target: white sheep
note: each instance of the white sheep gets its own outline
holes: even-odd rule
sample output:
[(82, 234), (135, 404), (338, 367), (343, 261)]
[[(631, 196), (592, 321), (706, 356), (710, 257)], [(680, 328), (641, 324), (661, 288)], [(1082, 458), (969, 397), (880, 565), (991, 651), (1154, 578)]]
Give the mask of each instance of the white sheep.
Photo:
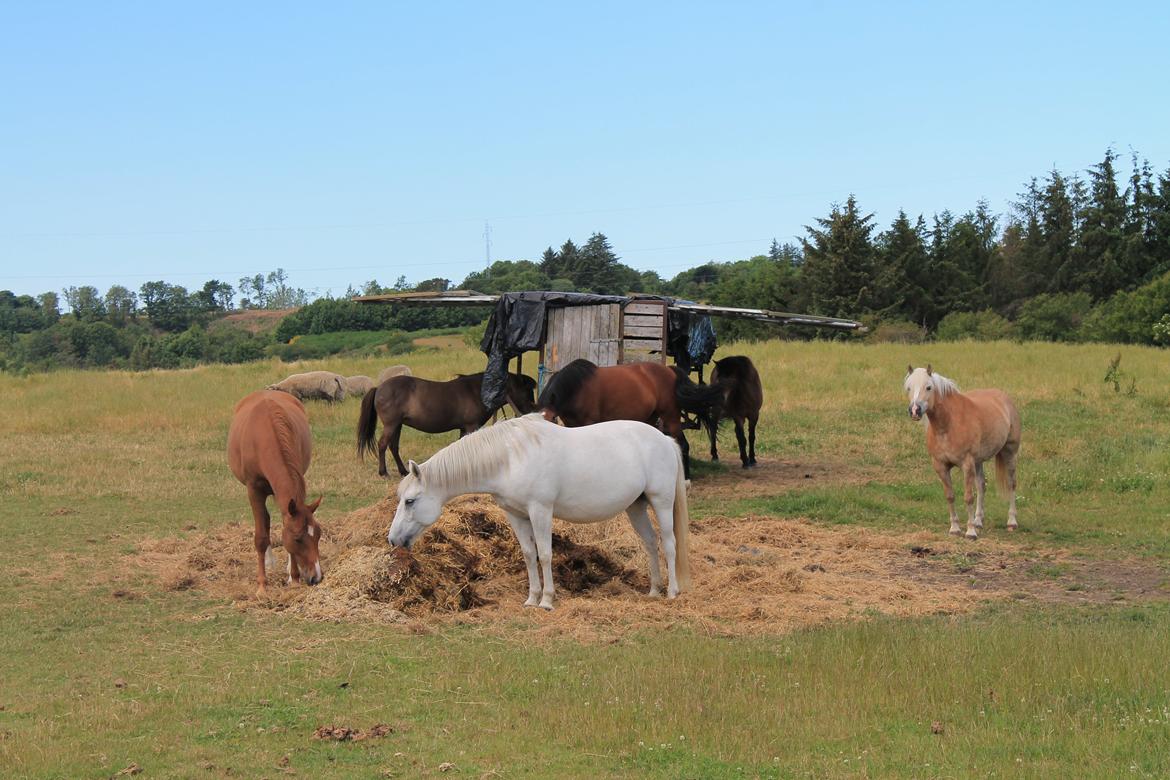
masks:
[(367, 392), (376, 386), (374, 382), (370, 377), (363, 375), (356, 375), (345, 378), (347, 396), (363, 397)]
[(402, 375), (411, 376), (413, 375), (411, 370), (407, 365), (399, 364), (387, 368), (381, 371), (378, 377), (376, 386), (380, 386), (388, 379), (393, 377)]
[(338, 374), (327, 371), (313, 371), (291, 375), (278, 383), (269, 385), (266, 389), (287, 392), (302, 401), (316, 399), (338, 402), (344, 400), (346, 393), (346, 378)]

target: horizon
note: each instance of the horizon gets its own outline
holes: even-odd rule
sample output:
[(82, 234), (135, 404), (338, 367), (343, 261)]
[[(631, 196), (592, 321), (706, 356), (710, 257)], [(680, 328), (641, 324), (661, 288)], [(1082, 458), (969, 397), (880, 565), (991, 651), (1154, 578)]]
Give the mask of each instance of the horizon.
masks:
[(748, 3), (717, 9), (669, 5), (568, 9), (533, 6), (507, 13), (456, 4), (402, 8), (355, 2), (331, 13), (305, 6), (100, 9), (81, 4), (10, 9), (0, 66), (15, 121), (0, 126), (0, 288), (31, 295), (82, 285), (138, 287), (156, 279), (193, 290), (212, 278), (230, 283), (283, 268), (291, 286), (334, 298), (375, 278), (381, 285), (443, 277), (456, 285), (488, 262), (483, 226), (491, 227), (491, 260), (538, 260), (544, 248), (604, 233), (623, 264), (667, 278), (709, 261), (730, 262), (766, 253), (771, 242), (799, 243), (807, 226), (852, 195), (880, 233), (902, 209), (912, 217), (971, 211), (983, 199), (1002, 220), (1026, 183), (1053, 170), (1080, 176), (1113, 148), (1123, 186), (1134, 151), (1160, 174), (1170, 168), (1170, 108), (1157, 96), (1170, 59), (1163, 41), (1170, 10), (1157, 3), (1108, 10), (1085, 4), (985, 5), (979, 14), (903, 3), (880, 8), (788, 9)]

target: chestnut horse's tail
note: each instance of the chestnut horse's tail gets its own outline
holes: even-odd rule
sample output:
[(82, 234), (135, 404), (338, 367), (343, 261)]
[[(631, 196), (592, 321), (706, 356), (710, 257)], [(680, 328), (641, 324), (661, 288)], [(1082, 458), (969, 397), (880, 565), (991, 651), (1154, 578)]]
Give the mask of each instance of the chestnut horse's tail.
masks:
[(673, 530), (675, 538), (675, 552), (676, 574), (678, 580), (680, 591), (690, 590), (691, 580), (689, 564), (689, 514), (686, 491), (686, 482), (681, 449), (676, 447), (678, 462), (675, 491), (673, 505)]
[(357, 425), (357, 451), (359, 458), (363, 458), (366, 452), (372, 455), (376, 453), (375, 437), (378, 418), (374, 403), (377, 388), (371, 388), (363, 397)]
[(1005, 450), (1001, 449), (996, 456), (996, 478), (997, 484), (1002, 495), (1007, 496), (1011, 495), (1010, 488), (1011, 490), (1007, 458), (1005, 454)]

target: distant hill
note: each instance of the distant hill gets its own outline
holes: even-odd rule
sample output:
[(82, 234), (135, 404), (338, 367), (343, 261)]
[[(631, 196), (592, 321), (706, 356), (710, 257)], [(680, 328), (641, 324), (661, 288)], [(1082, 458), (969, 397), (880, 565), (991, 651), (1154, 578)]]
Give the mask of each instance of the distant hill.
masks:
[(286, 309), (276, 310), (258, 309), (235, 312), (227, 315), (215, 321), (212, 327), (226, 327), (244, 330), (256, 335), (272, 334), (284, 318), (298, 311), (300, 307)]

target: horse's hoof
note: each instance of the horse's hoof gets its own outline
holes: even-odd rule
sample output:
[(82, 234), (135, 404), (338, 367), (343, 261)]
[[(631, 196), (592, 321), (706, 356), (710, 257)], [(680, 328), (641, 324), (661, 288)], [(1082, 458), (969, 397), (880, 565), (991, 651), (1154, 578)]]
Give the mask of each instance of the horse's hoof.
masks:
[(963, 534), (962, 529), (958, 528), (951, 528), (948, 533), (953, 536), (959, 536)]
[(541, 609), (548, 611), (552, 611), (554, 608), (553, 604), (549, 603), (547, 604), (543, 602), (537, 606)]
[(965, 538), (971, 540), (975, 540), (979, 537), (975, 531), (969, 531), (965, 534)]
[(1019, 525), (1015, 524), (1011, 524), (1007, 525), (1007, 527), (1008, 532), (1013, 532), (1017, 530)]

